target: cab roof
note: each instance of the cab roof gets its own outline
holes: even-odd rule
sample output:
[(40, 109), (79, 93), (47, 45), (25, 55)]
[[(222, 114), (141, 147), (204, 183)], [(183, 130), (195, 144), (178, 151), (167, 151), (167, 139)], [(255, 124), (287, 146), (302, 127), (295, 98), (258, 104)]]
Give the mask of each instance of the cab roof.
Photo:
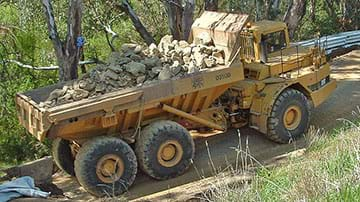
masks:
[(248, 29), (251, 31), (256, 32), (260, 34), (266, 34), (282, 30), (287, 29), (287, 25), (284, 22), (276, 21), (263, 20), (261, 21), (254, 22), (250, 25), (252, 26)]

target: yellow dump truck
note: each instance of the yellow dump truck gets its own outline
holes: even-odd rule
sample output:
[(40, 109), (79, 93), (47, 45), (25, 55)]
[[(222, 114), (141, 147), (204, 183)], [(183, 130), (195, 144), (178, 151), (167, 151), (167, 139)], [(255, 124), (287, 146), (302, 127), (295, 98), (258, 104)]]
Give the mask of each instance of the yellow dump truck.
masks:
[(206, 12), (193, 23), (190, 41), (196, 41), (199, 35), (208, 35), (216, 47), (225, 50), (226, 65), (187, 75), (181, 78), (175, 78), (147, 85), (117, 91), (96, 97), (48, 108), (40, 107), (39, 103), (44, 101), (52, 90), (61, 88), (63, 83), (17, 94), (16, 102), (20, 123), (33, 135), (42, 142), (46, 138), (53, 139), (53, 156), (58, 166), (67, 173), (76, 177), (81, 185), (93, 195), (102, 196), (108, 193), (117, 195), (126, 191), (134, 181), (138, 167), (151, 177), (161, 180), (178, 176), (186, 171), (194, 157), (194, 143), (189, 130), (211, 129), (219, 131), (246, 126), (256, 129), (272, 140), (281, 143), (286, 143), (302, 135), (308, 129), (311, 109), (321, 104), (336, 87), (335, 81), (330, 78), (330, 68), (323, 51), (318, 48), (291, 47), (286, 25), (282, 22), (262, 21), (250, 23), (247, 15), (212, 12)]

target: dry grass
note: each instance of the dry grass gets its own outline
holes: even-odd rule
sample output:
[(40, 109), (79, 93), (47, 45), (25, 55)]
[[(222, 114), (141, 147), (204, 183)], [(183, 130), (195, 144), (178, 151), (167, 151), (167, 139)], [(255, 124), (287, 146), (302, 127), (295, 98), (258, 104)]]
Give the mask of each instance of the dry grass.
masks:
[[(343, 119), (344, 123), (344, 127), (331, 134), (319, 129), (311, 128), (305, 138), (307, 143), (307, 150), (304, 156), (289, 159), (286, 164), (282, 164), (272, 169), (261, 168), (257, 172), (252, 182), (245, 182), (230, 186), (220, 183), (205, 195), (204, 200), (209, 201), (335, 201), (360, 201), (360, 124)], [(248, 156), (245, 158), (238, 158), (242, 162), (252, 155), (237, 148), (240, 153)], [(244, 168), (234, 170), (239, 173), (245, 172), (249, 168), (246, 164)], [(358, 114), (359, 110), (354, 115)]]

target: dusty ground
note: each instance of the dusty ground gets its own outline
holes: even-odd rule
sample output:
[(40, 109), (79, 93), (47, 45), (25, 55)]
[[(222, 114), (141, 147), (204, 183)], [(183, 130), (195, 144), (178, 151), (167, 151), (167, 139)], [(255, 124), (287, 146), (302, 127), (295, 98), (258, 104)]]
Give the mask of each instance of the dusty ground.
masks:
[[(156, 181), (139, 172), (134, 184), (129, 191), (128, 198), (133, 199), (164, 190), (204, 178), (235, 164), (236, 160), (236, 154), (234, 147), (238, 147), (238, 136), (236, 130), (231, 130), (223, 134), (196, 140), (196, 151), (195, 164), (182, 176), (172, 179), (164, 181)], [(360, 50), (356, 50), (340, 58), (334, 59), (332, 63), (333, 73), (333, 77), (338, 80), (338, 87), (328, 100), (319, 107), (313, 111), (311, 125), (329, 130), (341, 124), (340, 118), (350, 119), (354, 118), (353, 110), (360, 114), (360, 110), (357, 110), (357, 106), (360, 106)], [(274, 157), (303, 147), (305, 140), (300, 140), (292, 144), (282, 145), (274, 143), (268, 140), (256, 131), (248, 128), (240, 130), (243, 148), (246, 147), (245, 141), (248, 140), (248, 147), (252, 155), (261, 163)], [(59, 176), (53, 180), (65, 193), (68, 198), (75, 200), (90, 200), (94, 198), (88, 194), (77, 184), (76, 180), (69, 177)], [(211, 166), (210, 157), (216, 170)], [(205, 146), (207, 141), (208, 147)]]

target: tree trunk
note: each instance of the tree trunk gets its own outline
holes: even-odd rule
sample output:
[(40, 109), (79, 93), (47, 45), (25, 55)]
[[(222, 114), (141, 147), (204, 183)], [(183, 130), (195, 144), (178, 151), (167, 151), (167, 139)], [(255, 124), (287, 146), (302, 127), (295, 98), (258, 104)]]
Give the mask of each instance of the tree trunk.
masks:
[(79, 61), (80, 51), (80, 47), (77, 46), (77, 39), (81, 36), (82, 28), (81, 30), (82, 14), (82, 0), (70, 0), (69, 7), (67, 26), (67, 33), (65, 41), (60, 40), (54, 16), (53, 11), (51, 0), (41, 0), (44, 8), (49, 35), (53, 45), (57, 59), (57, 62), (59, 66), (59, 81), (66, 81), (76, 79), (78, 78), (78, 74), (77, 70)]
[(193, 23), (193, 19), (195, 7), (195, 0), (185, 0), (185, 5), (184, 7), (182, 21), (183, 21), (182, 25), (183, 29), (183, 35), (182, 39), (183, 39), (187, 40), (189, 37), (191, 29), (191, 27)]
[(149, 45), (153, 43), (155, 43), (155, 41), (151, 34), (150, 34), (144, 26), (141, 21), (138, 17), (135, 12), (129, 4), (127, 0), (123, 0), (121, 6), (123, 11), (128, 15), (132, 22), (135, 28), (139, 33), (141, 36), (145, 41), (147, 45)]
[(271, 14), (272, 8), (273, 0), (265, 0), (265, 9), (264, 18), (266, 19), (270, 19), (272, 18)]
[(291, 38), (294, 37), (295, 32), (298, 27), (299, 24), (304, 16), (306, 12), (306, 1), (302, 0), (291, 0), (287, 11), (284, 17), (284, 23), (285, 21), (287, 25), (289, 30), (289, 34)]
[(205, 10), (208, 11), (217, 11), (218, 9), (218, 0), (205, 0)]
[(168, 17), (168, 22), (171, 33), (172, 34), (174, 39), (179, 40), (186, 40), (188, 39), (193, 21), (193, 17), (195, 8), (195, 0), (184, 0), (184, 8), (182, 5), (183, 1), (181, 0), (164, 0), (163, 3), (165, 7)]
[(311, 5), (310, 6), (310, 17), (313, 23), (314, 21), (315, 23), (316, 17), (316, 0), (310, 0)]
[(168, 22), (171, 34), (173, 35), (174, 39), (175, 39), (179, 40), (183, 38), (182, 21), (183, 9), (181, 3), (182, 5), (182, 1), (180, 0), (165, 0), (164, 3), (165, 8), (168, 16)]
[(279, 15), (280, 11), (280, 0), (273, 0), (272, 5), (272, 9), (271, 7), (272, 12), (273, 12), (271, 17), (274, 18), (275, 18)]

